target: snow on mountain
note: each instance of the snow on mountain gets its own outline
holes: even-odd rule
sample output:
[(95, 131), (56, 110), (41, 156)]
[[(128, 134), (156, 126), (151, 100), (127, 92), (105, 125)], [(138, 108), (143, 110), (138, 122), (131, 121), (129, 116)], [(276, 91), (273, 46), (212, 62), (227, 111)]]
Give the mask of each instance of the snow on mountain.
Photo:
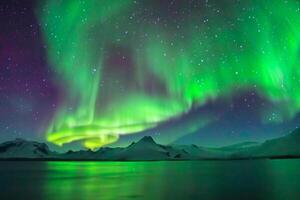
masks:
[(60, 159), (73, 160), (82, 160), (87, 159), (85, 160), (91, 159), (95, 159), (95, 152), (89, 150), (85, 151), (86, 150), (75, 151), (71, 151), (71, 150), (67, 152), (56, 156), (56, 158)]
[(255, 156), (300, 156), (300, 128), (298, 128), (286, 136), (280, 138), (269, 140), (265, 142), (260, 146), (254, 149), (252, 154)]
[(94, 152), (95, 151), (85, 150), (87, 151), (82, 150), (78, 151), (69, 151), (63, 154), (58, 155), (57, 157), (58, 159), (75, 160), (116, 160), (117, 156), (124, 148), (117, 148), (103, 147), (98, 150)]
[(270, 140), (268, 140), (263, 143), (259, 145), (250, 146), (246, 148), (238, 148), (234, 151), (232, 151), (231, 159), (232, 158), (246, 158), (267, 157), (277, 157), (300, 156), (300, 129), (297, 129), (292, 132), (286, 136)]
[(256, 147), (260, 145), (261, 145), (261, 143), (255, 142), (242, 142), (244, 143), (240, 143), (232, 145), (226, 146), (219, 148), (219, 150), (223, 151), (232, 152), (230, 151), (235, 151), (247, 148)]
[(297, 129), (285, 137), (269, 140), (261, 144), (252, 142), (247, 142), (228, 146), (219, 148), (211, 148), (199, 147), (195, 145), (181, 145), (171, 146), (158, 144), (149, 136), (144, 137), (140, 140), (124, 148), (116, 148), (104, 147), (94, 152), (89, 150), (73, 151), (61, 154), (51, 152), (46, 144), (18, 139), (0, 144), (0, 159), (11, 158), (43, 158), (67, 160), (117, 160), (121, 161), (132, 160), (186, 160), (209, 159), (224, 159), (247, 158), (263, 157), (286, 156), (300, 156), (300, 129)]
[(188, 154), (191, 159), (216, 159), (225, 158), (229, 156), (229, 153), (227, 153), (218, 149), (210, 148), (200, 147), (196, 145), (178, 145), (174, 148), (180, 149), (186, 153)]
[(116, 155), (115, 159), (120, 160), (167, 160), (171, 158), (171, 153), (165, 148), (160, 145), (158, 145), (150, 136), (146, 136), (142, 138), (142, 139), (135, 143), (133, 143), (124, 149)]
[(51, 152), (46, 144), (20, 139), (14, 139), (16, 140), (5, 142), (1, 144), (0, 145), (0, 158), (45, 158), (49, 157), (54, 154)]
[(167, 146), (158, 144), (154, 141), (152, 137), (146, 136), (137, 142), (133, 142), (132, 144), (127, 147), (123, 148), (113, 148), (107, 147), (101, 148), (95, 152), (89, 151), (78, 151), (76, 152), (70, 151), (66, 153), (59, 156), (58, 158), (63, 159), (80, 159), (84, 160), (88, 159), (93, 160), (159, 160), (190, 159), (192, 158), (187, 152), (182, 149), (178, 149), (171, 146)]

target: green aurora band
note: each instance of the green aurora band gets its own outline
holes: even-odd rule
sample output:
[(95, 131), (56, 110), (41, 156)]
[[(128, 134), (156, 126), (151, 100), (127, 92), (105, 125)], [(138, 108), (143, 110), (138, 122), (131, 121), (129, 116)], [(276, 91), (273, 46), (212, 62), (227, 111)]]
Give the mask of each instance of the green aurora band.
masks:
[[(163, 13), (166, 8), (155, 1), (103, 0), (93, 0), (81, 1), (73, 0), (55, 1), (49, 0), (40, 3), (38, 13), (48, 50), (49, 61), (65, 89), (65, 100), (58, 109), (47, 131), (47, 140), (59, 145), (75, 141), (81, 141), (85, 147), (93, 149), (117, 141), (120, 135), (135, 133), (155, 127), (161, 123), (179, 117), (188, 112), (194, 107), (200, 107), (210, 100), (221, 98), (229, 99), (235, 92), (253, 90), (276, 105), (277, 110), (261, 110), (261, 120), (265, 123), (278, 123), (294, 117), (300, 111), (300, 50), (300, 17), (299, 2), (294, 0), (285, 1), (247, 0), (237, 3), (232, 0), (226, 6), (217, 1), (212, 1), (202, 9), (189, 9), (189, 13), (183, 14), (175, 21), (166, 13), (159, 17), (154, 17), (157, 10)], [(184, 10), (187, 6), (183, 2), (180, 9)], [(204, 119), (208, 124), (210, 119)]]

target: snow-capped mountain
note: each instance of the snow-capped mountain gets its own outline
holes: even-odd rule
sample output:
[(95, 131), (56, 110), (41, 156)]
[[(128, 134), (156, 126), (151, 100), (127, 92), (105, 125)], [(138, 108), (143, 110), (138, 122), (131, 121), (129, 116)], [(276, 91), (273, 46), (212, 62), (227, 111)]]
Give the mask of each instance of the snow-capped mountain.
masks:
[(261, 145), (256, 148), (253, 149), (253, 155), (256, 156), (300, 156), (300, 128), (298, 128), (286, 136), (280, 138), (269, 140), (268, 140)]
[(54, 155), (54, 153), (50, 151), (47, 145), (43, 143), (33, 142), (35, 141), (29, 141), (22, 139), (14, 139), (16, 140), (5, 142), (1, 144), (0, 145), (0, 158), (46, 158), (50, 157)]
[(134, 142), (130, 145), (122, 150), (118, 153), (114, 155), (115, 159), (118, 160), (168, 160), (178, 158), (182, 158), (179, 153), (171, 147), (169, 147), (157, 144), (153, 139), (153, 138), (149, 136), (145, 136), (140, 140), (136, 143)]
[(20, 158), (29, 159), (43, 159), (66, 160), (110, 160), (114, 161), (153, 160), (187, 160), (210, 159), (235, 159), (239, 158), (244, 159), (250, 158), (273, 157), (295, 157), (300, 156), (300, 129), (297, 129), (285, 137), (269, 140), (263, 143), (247, 142), (228, 146), (220, 148), (210, 148), (200, 147), (196, 145), (161, 145), (156, 143), (151, 136), (146, 136), (136, 142), (134, 142), (127, 147), (121, 148), (115, 148), (105, 147), (101, 148), (96, 151), (85, 150), (77, 151), (70, 151), (60, 154), (50, 151), (46, 144), (18, 139), (0, 144), (0, 159)]

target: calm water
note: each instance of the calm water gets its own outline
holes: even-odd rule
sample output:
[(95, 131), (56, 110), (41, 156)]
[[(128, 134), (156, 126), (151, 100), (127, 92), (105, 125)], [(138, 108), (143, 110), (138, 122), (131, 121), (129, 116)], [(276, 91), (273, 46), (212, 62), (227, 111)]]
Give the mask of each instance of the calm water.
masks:
[(149, 200), (164, 199), (222, 199), (226, 200), (233, 199), (270, 199), (275, 200), (279, 199), (286, 200), (300, 199), (300, 160), (258, 160), (254, 161), (216, 161), (182, 162), (0, 162), (0, 199), (45, 199), (49, 200), (72, 199), (86, 199), (90, 200), (99, 199), (114, 199), (118, 200), (127, 199), (145, 199)]

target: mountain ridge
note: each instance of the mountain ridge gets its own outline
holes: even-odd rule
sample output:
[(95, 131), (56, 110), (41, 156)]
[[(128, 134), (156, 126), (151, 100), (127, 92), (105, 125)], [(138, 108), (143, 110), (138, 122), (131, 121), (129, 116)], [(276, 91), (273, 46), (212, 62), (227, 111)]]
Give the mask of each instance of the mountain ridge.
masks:
[(102, 147), (95, 151), (87, 150), (74, 151), (70, 150), (64, 153), (58, 153), (51, 151), (45, 143), (25, 140), (20, 138), (0, 144), (0, 160), (19, 159), (48, 160), (82, 160), (113, 161), (145, 161), (168, 160), (200, 160), (207, 159), (211, 160), (218, 159), (245, 159), (282, 157), (280, 158), (299, 157), (300, 159), (300, 129), (296, 129), (289, 134), (285, 136), (266, 141), (262, 143), (248, 142), (241, 143), (218, 148), (212, 148), (200, 147), (196, 145), (165, 145), (157, 144), (151, 136), (145, 136), (139, 140), (130, 144), (126, 147), (119, 147), (115, 148), (107, 147)]

